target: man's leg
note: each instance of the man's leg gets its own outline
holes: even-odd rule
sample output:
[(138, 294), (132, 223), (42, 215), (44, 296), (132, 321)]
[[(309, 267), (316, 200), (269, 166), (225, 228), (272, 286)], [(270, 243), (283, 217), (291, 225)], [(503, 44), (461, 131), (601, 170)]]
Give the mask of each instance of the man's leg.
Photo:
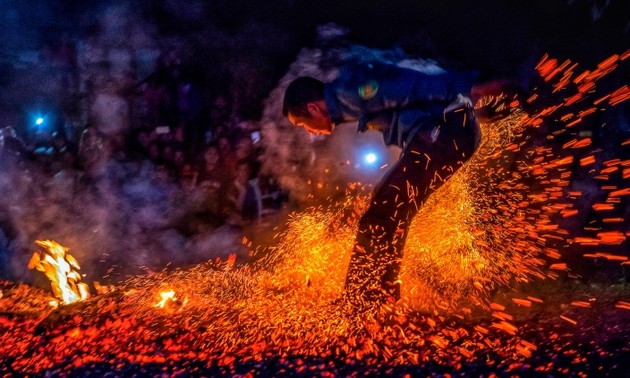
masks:
[(399, 160), (382, 180), (373, 195), (370, 206), (359, 222), (359, 227), (346, 278), (346, 292), (351, 304), (358, 308), (373, 307), (392, 298), (396, 300), (400, 298), (400, 283), (398, 278), (402, 261), (404, 244), (411, 221), (424, 201), (450, 177), (473, 153), (477, 145), (478, 128), (476, 123), (464, 122), (462, 111), (460, 118), (441, 131), (437, 140), (432, 144), (425, 135), (418, 135), (407, 147)]

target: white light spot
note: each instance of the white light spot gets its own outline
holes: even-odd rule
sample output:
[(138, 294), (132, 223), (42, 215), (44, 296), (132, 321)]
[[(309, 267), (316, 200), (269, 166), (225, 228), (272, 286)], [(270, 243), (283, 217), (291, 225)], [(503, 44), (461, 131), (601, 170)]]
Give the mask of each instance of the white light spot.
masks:
[(365, 155), (365, 160), (368, 164), (372, 164), (376, 162), (377, 158), (377, 155), (374, 153), (369, 153)]

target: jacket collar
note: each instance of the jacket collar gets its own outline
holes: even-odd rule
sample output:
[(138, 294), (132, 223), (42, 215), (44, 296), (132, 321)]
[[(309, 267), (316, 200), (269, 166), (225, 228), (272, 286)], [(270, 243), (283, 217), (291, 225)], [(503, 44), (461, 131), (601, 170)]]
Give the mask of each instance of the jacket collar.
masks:
[(331, 119), (334, 124), (344, 123), (343, 114), (341, 109), (340, 104), (337, 100), (335, 92), (331, 85), (325, 84), (324, 87), (324, 101), (325, 101), (328, 113)]

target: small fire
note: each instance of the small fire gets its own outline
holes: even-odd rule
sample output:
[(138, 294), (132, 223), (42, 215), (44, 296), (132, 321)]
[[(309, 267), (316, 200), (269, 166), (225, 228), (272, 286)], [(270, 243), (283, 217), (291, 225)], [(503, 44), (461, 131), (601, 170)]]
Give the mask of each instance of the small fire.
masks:
[(77, 260), (67, 252), (68, 249), (54, 241), (50, 240), (38, 240), (34, 242), (46, 250), (40, 251), (35, 251), (28, 264), (28, 269), (35, 269), (43, 272), (51, 282), (51, 286), (54, 296), (61, 301), (62, 304), (68, 304), (86, 299), (90, 297), (88, 285), (81, 282), (81, 276), (78, 272), (80, 266)]
[(156, 307), (171, 310), (177, 308), (181, 309), (181, 307), (184, 307), (188, 301), (187, 297), (182, 301), (175, 296), (175, 290), (170, 290), (168, 291), (164, 291), (160, 293), (161, 300), (153, 306)]
[(174, 300), (175, 300), (175, 292), (171, 290), (172, 291), (161, 292), (160, 295), (162, 299), (161, 300), (161, 301), (156, 304), (155, 307), (162, 308), (164, 308), (169, 301)]

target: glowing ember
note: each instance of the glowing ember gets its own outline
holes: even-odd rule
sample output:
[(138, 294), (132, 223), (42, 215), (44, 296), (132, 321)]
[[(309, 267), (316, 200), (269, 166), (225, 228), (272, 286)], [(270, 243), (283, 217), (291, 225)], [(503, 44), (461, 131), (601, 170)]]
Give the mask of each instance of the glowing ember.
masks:
[(77, 260), (71, 255), (67, 253), (67, 249), (56, 242), (51, 240), (37, 240), (35, 243), (46, 249), (42, 251), (35, 251), (28, 264), (28, 269), (35, 269), (43, 272), (50, 281), (53, 294), (63, 304), (69, 304), (78, 301), (87, 299), (89, 296), (89, 289), (87, 285), (81, 282), (81, 276), (78, 272), (80, 266)]
[(175, 295), (175, 291), (171, 290), (169, 291), (164, 291), (160, 293), (161, 300), (153, 306), (159, 308), (172, 310), (173, 309), (178, 308), (180, 309), (185, 306), (188, 301), (187, 297), (181, 302)]
[(175, 292), (173, 291), (166, 291), (168, 292), (164, 292), (160, 293), (161, 298), (162, 298), (160, 302), (155, 305), (155, 307), (164, 308), (166, 304), (169, 300), (174, 300), (175, 296)]

